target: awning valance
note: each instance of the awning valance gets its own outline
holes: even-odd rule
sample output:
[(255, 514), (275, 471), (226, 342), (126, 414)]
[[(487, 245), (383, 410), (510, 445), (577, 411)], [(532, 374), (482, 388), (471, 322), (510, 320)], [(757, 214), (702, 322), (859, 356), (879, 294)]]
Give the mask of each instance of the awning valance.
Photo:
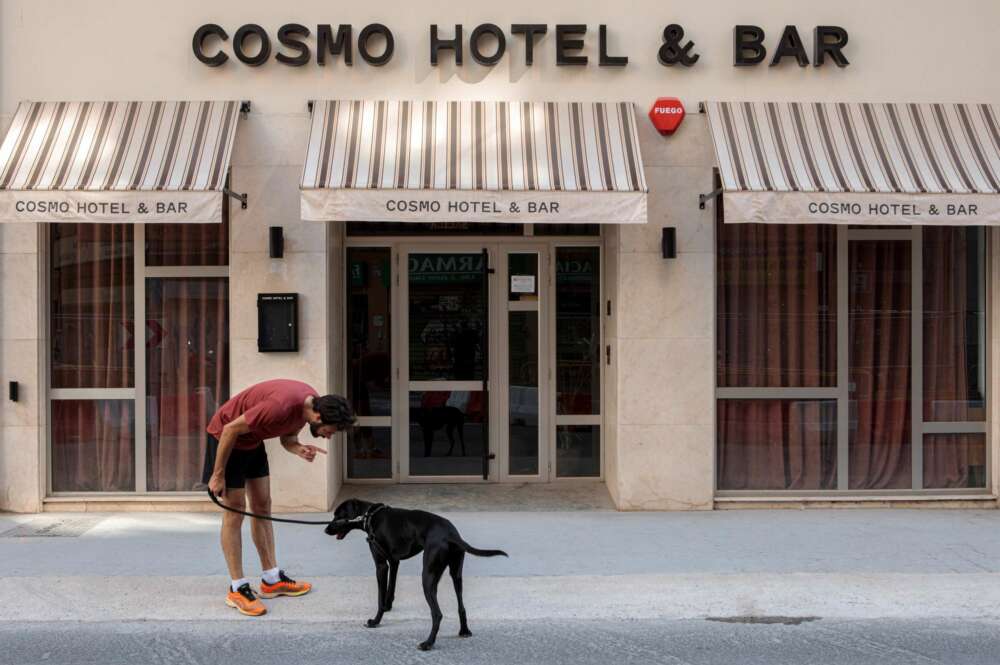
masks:
[(1000, 106), (982, 104), (765, 103), (715, 102), (706, 105), (722, 182), (725, 222), (875, 224), (991, 225), (1000, 223)]
[(632, 103), (329, 101), (313, 102), (312, 125), (301, 185), (303, 219), (320, 221), (594, 223), (644, 223), (646, 219), (646, 187)]
[(0, 222), (127, 222), (150, 223), (195, 222), (221, 222), (223, 189), (227, 177), (240, 103), (233, 101), (212, 102), (154, 101), (144, 102), (21, 102), (0, 148)]

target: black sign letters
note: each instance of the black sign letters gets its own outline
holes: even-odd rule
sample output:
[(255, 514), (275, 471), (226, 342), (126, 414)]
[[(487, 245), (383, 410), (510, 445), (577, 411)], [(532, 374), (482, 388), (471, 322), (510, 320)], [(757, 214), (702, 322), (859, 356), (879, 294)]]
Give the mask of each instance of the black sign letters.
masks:
[[(250, 23), (240, 26), (231, 37), (221, 25), (210, 23), (199, 27), (192, 37), (192, 50), (198, 60), (211, 68), (222, 66), (230, 60), (230, 52), (239, 62), (257, 68), (272, 59), (272, 41), (277, 41), (276, 61), (286, 66), (299, 67), (307, 65), (313, 58), (312, 31), (301, 23), (287, 23), (279, 27), (273, 40), (263, 26)], [(328, 60), (342, 59), (344, 65), (352, 66), (355, 45), (362, 59), (369, 65), (380, 66), (391, 62), (395, 47), (394, 34), (385, 24), (371, 22), (362, 29), (354, 45), (352, 24), (316, 25), (315, 59), (317, 66), (325, 66)], [(473, 61), (480, 66), (494, 67), (507, 55), (509, 38), (502, 27), (493, 23), (481, 23), (467, 33), (462, 24), (455, 24), (448, 35), (442, 35), (437, 23), (429, 25), (429, 62), (437, 67), (442, 57), (450, 56), (455, 66), (463, 66), (466, 43)], [(554, 61), (557, 66), (585, 66), (589, 64), (586, 24), (555, 24)], [(662, 41), (656, 53), (660, 65), (693, 67), (702, 56), (695, 51), (695, 41), (685, 38), (685, 30), (680, 24), (670, 23), (662, 31)], [(844, 53), (849, 35), (842, 26), (815, 26), (813, 35), (812, 66), (821, 67), (829, 60), (842, 69), (850, 64)], [(736, 25), (733, 29), (733, 64), (737, 67), (757, 66), (768, 57), (765, 29), (754, 25)], [(796, 25), (786, 25), (774, 47), (769, 66), (775, 67), (792, 58), (800, 68), (811, 64), (807, 48)], [(536, 47), (550, 31), (547, 24), (516, 23), (509, 26), (509, 34), (524, 39), (524, 65), (534, 66)], [(597, 64), (602, 67), (626, 67), (629, 62), (629, 55), (612, 55), (609, 51), (608, 27), (601, 23), (598, 27)]]

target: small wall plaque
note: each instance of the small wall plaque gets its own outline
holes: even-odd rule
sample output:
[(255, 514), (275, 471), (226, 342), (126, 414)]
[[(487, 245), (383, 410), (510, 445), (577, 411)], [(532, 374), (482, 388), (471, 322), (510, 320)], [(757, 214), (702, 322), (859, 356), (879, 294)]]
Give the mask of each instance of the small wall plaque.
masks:
[(298, 352), (298, 336), (297, 315), (298, 293), (283, 293), (265, 294), (258, 294), (257, 304), (258, 308), (258, 352)]

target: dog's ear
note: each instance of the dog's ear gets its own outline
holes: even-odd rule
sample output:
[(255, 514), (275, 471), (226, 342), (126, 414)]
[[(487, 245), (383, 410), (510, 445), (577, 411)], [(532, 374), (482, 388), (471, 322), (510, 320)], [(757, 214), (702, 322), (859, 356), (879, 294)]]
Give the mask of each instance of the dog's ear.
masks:
[(351, 505), (354, 500), (349, 498), (348, 500), (342, 501), (336, 508), (334, 512), (334, 519), (345, 519), (351, 517)]
[(364, 510), (362, 506), (362, 502), (356, 499), (347, 499), (339, 504), (334, 513), (334, 517), (337, 519), (351, 519), (363, 514)]

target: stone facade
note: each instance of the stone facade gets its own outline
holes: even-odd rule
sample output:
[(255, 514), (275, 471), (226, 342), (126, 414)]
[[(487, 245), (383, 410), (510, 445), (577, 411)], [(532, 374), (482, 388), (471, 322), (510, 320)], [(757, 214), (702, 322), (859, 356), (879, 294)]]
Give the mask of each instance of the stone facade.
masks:
[[(231, 386), (234, 392), (257, 380), (281, 375), (305, 380), (321, 390), (343, 390), (343, 228), (300, 220), (298, 186), (309, 126), (306, 102), (312, 98), (627, 100), (638, 105), (642, 154), (649, 186), (648, 225), (607, 228), (603, 234), (605, 292), (613, 307), (605, 322), (605, 342), (611, 346), (611, 365), (604, 368), (605, 481), (616, 504), (623, 510), (712, 509), (714, 502), (715, 412), (714, 209), (698, 209), (697, 195), (712, 189), (714, 157), (706, 120), (696, 109), (704, 99), (998, 102), (1000, 81), (992, 71), (1000, 52), (991, 30), (1000, 20), (1000, 4), (961, 0), (944, 8), (930, 0), (846, 1), (826, 6), (783, 0), (756, 6), (734, 0), (672, 8), (647, 0), (608, 13), (605, 3), (557, 1), (545, 5), (519, 0), (496, 6), (446, 0), (423, 12), (396, 0), (343, 7), (316, 0), (288, 5), (270, 2), (180, 0), (169, 5), (101, 0), (85, 3), (5, 0), (0, 8), (0, 117), (8, 119), (20, 100), (135, 99), (249, 99), (254, 107), (238, 129), (232, 165), (232, 188), (250, 194), (247, 210), (232, 205), (230, 269)], [(0, 224), (0, 379), (20, 382), (20, 402), (0, 401), (0, 510), (40, 511), (45, 497), (46, 405), (46, 304), (44, 228)], [(375, 69), (355, 55), (355, 64), (290, 68), (272, 61), (257, 69), (234, 61), (215, 69), (200, 64), (191, 53), (191, 35), (202, 23), (220, 23), (232, 34), (242, 23), (259, 22), (273, 35), (280, 24), (295, 21), (311, 27), (319, 23), (387, 23), (397, 36), (392, 63)], [(813, 25), (842, 25), (850, 31), (850, 68), (732, 67), (731, 38), (735, 23), (754, 23), (766, 28), (771, 49), (785, 24), (796, 24), (810, 45)], [(428, 25), (463, 23), (467, 31), (487, 20), (505, 26), (517, 22), (548, 22), (549, 34), (536, 45), (535, 66), (525, 66), (521, 41), (511, 39), (504, 60), (494, 70), (474, 64), (468, 54), (460, 69), (447, 54), (436, 69), (427, 60)], [(343, 474), (340, 441), (330, 455), (307, 469), (286, 455), (271, 455), (276, 509), (326, 510), (337, 494)], [(261, 291), (300, 292), (301, 350), (296, 354), (259, 354), (256, 349), (256, 294)], [(703, 58), (694, 68), (662, 67), (656, 61), (663, 25), (681, 22)], [(554, 23), (588, 23), (588, 67), (555, 67)], [(680, 96), (689, 114), (675, 136), (658, 136), (643, 114), (658, 95)], [(627, 53), (632, 60), (626, 69), (597, 67), (597, 23), (608, 23), (611, 53)], [(912, 52), (931, 24), (936, 34), (963, 34), (963, 49), (934, 50), (933, 55)], [(267, 257), (267, 227), (284, 226), (285, 254), (280, 261)], [(661, 227), (677, 227), (678, 258), (665, 261), (660, 255)], [(993, 494), (1000, 470), (995, 431), (1000, 417), (993, 403)], [(1000, 355), (1000, 336), (992, 335), (993, 363)], [(132, 504), (152, 509), (167, 504), (138, 500)], [(993, 250), (994, 282), (1000, 270)]]

